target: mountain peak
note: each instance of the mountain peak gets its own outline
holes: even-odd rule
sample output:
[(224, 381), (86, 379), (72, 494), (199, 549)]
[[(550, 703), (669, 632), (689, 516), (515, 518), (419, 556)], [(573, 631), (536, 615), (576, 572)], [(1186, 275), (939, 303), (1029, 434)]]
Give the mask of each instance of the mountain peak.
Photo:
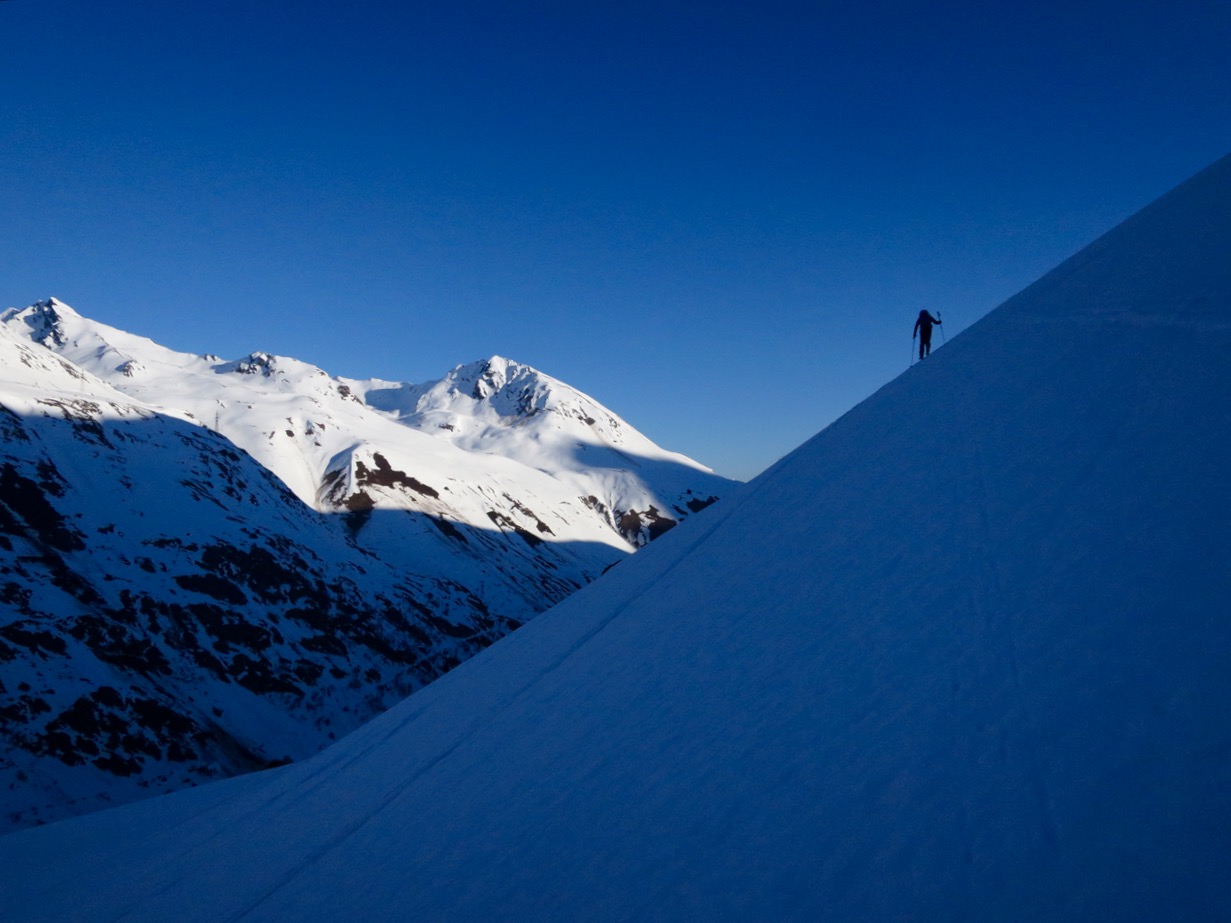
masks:
[(413, 413), (420, 418), (444, 415), (478, 418), (492, 424), (521, 425), (540, 414), (555, 413), (558, 417), (579, 419), (587, 426), (593, 426), (599, 418), (617, 419), (592, 399), (566, 384), (528, 365), (494, 354), (490, 358), (456, 366), (438, 381), (414, 388), (416, 402)]
[(264, 352), (252, 352), (242, 359), (238, 360), (229, 368), (241, 374), (250, 375), (261, 375), (268, 378), (276, 371), (276, 357)]
[(22, 320), (29, 328), (28, 336), (33, 340), (51, 348), (62, 347), (67, 343), (64, 325), (64, 318), (74, 318), (79, 316), (72, 308), (55, 298), (51, 297), (37, 302), (24, 309), (9, 309), (0, 316), (0, 321), (9, 322), (15, 319)]
[(498, 355), (494, 355), (487, 359), (459, 365), (453, 368), (443, 380), (448, 390), (454, 394), (467, 396), (476, 401), (490, 401), (514, 385), (524, 393), (528, 388), (543, 384), (548, 389), (554, 380), (533, 368)]

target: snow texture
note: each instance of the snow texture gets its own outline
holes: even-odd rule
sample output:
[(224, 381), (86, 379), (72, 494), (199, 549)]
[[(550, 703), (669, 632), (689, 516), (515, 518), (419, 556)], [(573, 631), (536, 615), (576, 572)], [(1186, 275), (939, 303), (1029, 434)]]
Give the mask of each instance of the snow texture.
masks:
[(310, 761), (0, 838), (1, 902), (12, 920), (800, 919), (1090, 920), (1227, 919), (1231, 914), (1231, 618), (1231, 402), (1231, 159), (1224, 159), (1111, 232), (918, 364), (739, 492)]

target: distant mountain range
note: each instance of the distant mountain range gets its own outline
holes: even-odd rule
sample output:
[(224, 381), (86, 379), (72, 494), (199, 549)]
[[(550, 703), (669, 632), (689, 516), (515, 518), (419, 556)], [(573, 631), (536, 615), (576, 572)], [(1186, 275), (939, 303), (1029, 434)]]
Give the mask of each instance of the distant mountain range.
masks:
[(0, 831), (308, 756), (565, 597), (641, 546), (736, 486), (682, 455), (663, 450), (594, 400), (541, 372), (500, 357), (462, 366), (428, 384), (340, 379), (293, 359), (257, 352), (237, 361), (180, 353), (88, 319), (55, 299), (0, 314), (0, 734)]

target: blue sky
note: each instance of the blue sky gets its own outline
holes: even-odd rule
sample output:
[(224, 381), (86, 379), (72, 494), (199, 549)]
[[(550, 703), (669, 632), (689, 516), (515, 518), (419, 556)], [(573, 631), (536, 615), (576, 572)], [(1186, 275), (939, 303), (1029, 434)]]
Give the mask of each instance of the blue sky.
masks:
[(21, 306), (53, 294), (89, 316), (182, 350), (236, 357), (257, 349), (297, 357), (337, 375), (425, 381), (455, 365), (497, 353), (528, 363), (589, 393), (657, 441), (737, 478), (752, 476), (906, 368), (918, 308), (942, 312), (949, 338), (1077, 249), (1231, 148), (1231, 5), (1222, 0), (1165, 2), (657, 2), (357, 2), (6, 0), (0, 13), (0, 306)]

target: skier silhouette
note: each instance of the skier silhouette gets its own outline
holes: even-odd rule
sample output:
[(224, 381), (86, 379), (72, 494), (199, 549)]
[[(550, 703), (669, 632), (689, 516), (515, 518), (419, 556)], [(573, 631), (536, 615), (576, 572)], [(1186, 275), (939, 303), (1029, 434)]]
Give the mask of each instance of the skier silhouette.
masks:
[(943, 323), (938, 317), (933, 318), (926, 309), (920, 311), (915, 323), (912, 341), (917, 334), (919, 338), (919, 356), (921, 360), (930, 354), (932, 329), (933, 325)]

